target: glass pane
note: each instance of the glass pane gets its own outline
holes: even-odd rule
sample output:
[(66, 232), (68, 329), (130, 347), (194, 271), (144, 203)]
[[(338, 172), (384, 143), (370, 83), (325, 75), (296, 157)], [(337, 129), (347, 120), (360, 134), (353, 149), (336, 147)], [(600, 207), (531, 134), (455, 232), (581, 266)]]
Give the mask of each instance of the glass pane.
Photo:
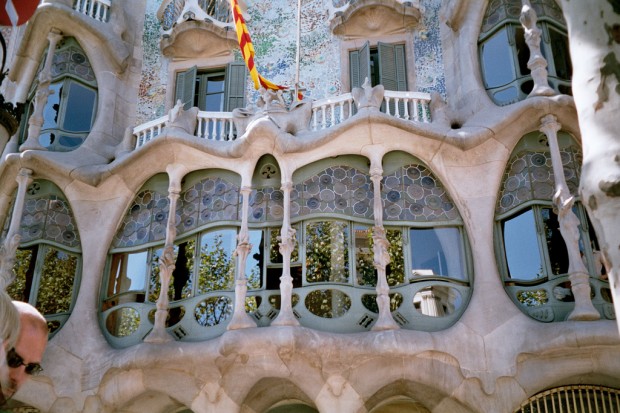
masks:
[(252, 247), (246, 263), (245, 274), (248, 284), (247, 283), (248, 289), (259, 289), (262, 285), (262, 279), (264, 263), (264, 230), (249, 230), (249, 242), (251, 243)]
[[(282, 255), (280, 254), (279, 247), (280, 240), (278, 238), (280, 235), (281, 228), (271, 228), (270, 231), (270, 263), (283, 263)], [(299, 257), (298, 242), (296, 242), (293, 250), (291, 253), (291, 262), (299, 262)], [(296, 241), (299, 236), (300, 232), (298, 227), (294, 227), (296, 230)]]
[[(376, 286), (377, 280), (377, 273), (374, 266), (374, 243), (371, 228), (364, 226), (357, 226), (354, 228), (355, 234), (355, 248), (357, 281), (359, 285), (365, 285)], [(388, 285), (393, 286), (404, 282), (404, 275), (405, 273), (403, 248), (402, 231), (393, 229), (386, 230), (386, 236), (389, 243), (388, 248), (388, 253), (390, 257), (390, 262), (386, 267), (386, 276)]]
[(410, 229), (410, 238), (412, 262), (412, 277), (421, 276), (443, 276), (465, 280), (467, 279), (465, 270), (463, 264), (464, 263), (462, 246), (460, 234), (458, 228), (432, 228), (428, 229)]
[(545, 239), (548, 250), (552, 273), (556, 275), (568, 273), (568, 254), (564, 240), (560, 232), (559, 227), (558, 217), (551, 208), (544, 208), (541, 210), (543, 219)]
[(515, 79), (513, 58), (511, 47), (508, 42), (507, 28), (503, 28), (483, 43), (481, 50), (481, 58), (484, 77), (485, 82), (488, 88), (493, 88), (507, 84)]
[(61, 135), (59, 138), (59, 144), (66, 147), (70, 148), (74, 148), (78, 146), (83, 142), (84, 138), (82, 137), (73, 137)]
[(306, 259), (305, 263), (306, 271), (306, 282), (349, 282), (349, 259), (348, 255), (349, 243), (349, 231), (347, 223), (335, 221), (324, 221), (322, 222), (314, 222), (306, 224)]
[(530, 55), (530, 51), (528, 46), (525, 41), (524, 33), (524, 29), (521, 27), (515, 27), (515, 44), (516, 48), (519, 67), (520, 75), (523, 76), (530, 74), (530, 69), (528, 69), (527, 65)]
[(515, 87), (510, 87), (499, 91), (493, 94), (493, 99), (499, 104), (506, 104), (514, 102), (518, 96), (518, 89)]
[(416, 293), (413, 300), (414, 308), (422, 314), (433, 317), (438, 317), (449, 316), (459, 309), (462, 303), (462, 297), (458, 290), (449, 286), (433, 285), (422, 289)]
[(207, 88), (206, 90), (208, 94), (219, 92), (224, 92), (225, 76), (223, 75), (218, 75), (216, 76), (209, 76), (208, 79), (207, 84)]
[(567, 80), (571, 80), (572, 74), (572, 64), (570, 59), (569, 48), (567, 36), (556, 30), (550, 28), (549, 30), (550, 40), (553, 57), (553, 63), (555, 67), (555, 75), (559, 78)]
[(18, 249), (16, 252), (16, 256), (13, 271), (15, 278), (12, 284), (7, 289), (7, 293), (15, 300), (28, 302), (33, 278), (35, 260), (31, 260), (34, 254), (36, 257), (36, 252), (32, 249)]
[(388, 250), (390, 261), (386, 269), (386, 273), (388, 284), (392, 286), (406, 282), (405, 281), (405, 266), (403, 245), (402, 230), (388, 229), (386, 232), (386, 236), (389, 243)]
[(195, 308), (194, 315), (197, 322), (202, 326), (208, 327), (217, 325), (228, 319), (232, 314), (232, 301), (229, 297), (211, 297), (200, 302)]
[(69, 89), (63, 123), (63, 129), (67, 131), (76, 132), (89, 132), (91, 127), (96, 100), (96, 91), (85, 87), (72, 81), (69, 85)]
[(540, 255), (533, 211), (529, 208), (527, 211), (517, 216), (508, 219), (502, 222), (504, 242), (504, 247), (508, 268), (509, 277), (513, 279), (529, 280), (533, 280), (544, 277)]
[(125, 337), (130, 335), (137, 331), (140, 324), (140, 315), (134, 308), (124, 307), (112, 311), (108, 316), (106, 320), (106, 328), (110, 334), (116, 337)]
[(113, 255), (111, 265), (107, 296), (123, 293), (129, 291), (140, 291), (145, 289), (145, 278), (147, 271), (147, 267), (148, 251), (133, 253), (122, 253)]
[[(195, 241), (193, 239), (174, 246), (174, 252), (175, 268), (172, 274), (168, 291), (169, 300), (175, 301), (190, 297), (192, 296), (193, 282)], [(149, 293), (149, 301), (156, 302), (160, 292), (161, 287), (160, 276), (160, 265), (159, 260), (163, 252), (163, 247), (153, 251), (151, 259), (150, 288)]]
[(37, 301), (36, 306), (42, 314), (55, 314), (69, 311), (72, 299), (74, 282), (77, 268), (77, 256), (49, 247), (43, 251), (45, 251), (44, 261), (41, 270), (40, 283), (37, 295)]
[(205, 97), (205, 111), (213, 111), (218, 112), (223, 111), (224, 96), (222, 92), (221, 94), (210, 94)]
[(337, 318), (343, 316), (351, 308), (351, 300), (349, 296), (341, 291), (328, 289), (329, 290), (318, 290), (312, 291), (306, 296), (305, 303), (306, 308), (315, 315), (325, 318)]
[(362, 226), (356, 225), (354, 228), (354, 246), (356, 266), (357, 283), (360, 285), (368, 285), (375, 286), (377, 281), (377, 273), (374, 264), (373, 242), (372, 231), (369, 226)]
[(234, 282), (235, 260), (233, 253), (236, 247), (236, 230), (229, 229), (204, 233), (201, 238), (200, 251), (200, 257), (198, 281), (198, 294), (202, 294), (211, 291), (232, 289)]
[(50, 147), (56, 140), (56, 137), (55, 133), (44, 133), (39, 136), (39, 141), (40, 145), (46, 148)]
[(45, 106), (43, 110), (43, 115), (44, 121), (42, 126), (42, 130), (44, 130), (52, 128), (56, 128), (58, 124), (58, 118), (60, 106), (60, 102), (62, 91), (62, 83), (57, 83), (53, 84), (50, 84), (49, 88), (53, 93), (49, 95)]

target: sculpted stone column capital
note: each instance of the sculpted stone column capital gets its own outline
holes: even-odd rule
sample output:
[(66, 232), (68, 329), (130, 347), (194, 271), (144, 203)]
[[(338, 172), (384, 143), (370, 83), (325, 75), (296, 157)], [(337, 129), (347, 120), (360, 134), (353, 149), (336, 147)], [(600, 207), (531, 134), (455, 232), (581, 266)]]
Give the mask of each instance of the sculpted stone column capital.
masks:
[(540, 131), (549, 137), (549, 134), (553, 133), (557, 133), (561, 128), (561, 124), (557, 120), (557, 116), (549, 114), (541, 118), (541, 126), (538, 131)]

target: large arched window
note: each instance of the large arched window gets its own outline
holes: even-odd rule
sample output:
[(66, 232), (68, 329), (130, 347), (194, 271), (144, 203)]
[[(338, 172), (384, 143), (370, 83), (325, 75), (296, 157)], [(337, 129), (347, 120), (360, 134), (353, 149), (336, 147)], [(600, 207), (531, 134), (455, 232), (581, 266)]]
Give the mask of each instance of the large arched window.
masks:
[[(177, 232), (174, 249), (175, 268), (168, 291), (168, 298), (172, 302), (166, 326), (180, 339), (187, 336), (208, 338), (221, 334), (232, 312), (235, 263), (233, 255), (238, 230), (239, 196), (238, 176), (224, 171), (190, 173), (185, 179), (176, 210)], [(155, 305), (161, 290), (159, 260), (163, 252), (169, 209), (167, 176), (162, 174), (154, 177), (145, 184), (132, 203), (113, 241), (104, 282), (102, 318), (106, 335), (115, 345), (122, 346), (134, 343), (151, 329), (154, 321)]]
[[(524, 99), (533, 89), (533, 81), (527, 63), (530, 57), (530, 51), (525, 41), (524, 30), (519, 20), (521, 9), (521, 0), (490, 0), (483, 21), (478, 42), (483, 80), (485, 87), (493, 101), (499, 105), (505, 105)], [(572, 75), (572, 67), (569, 54), (566, 26), (560, 9), (554, 0), (531, 0), (531, 4), (538, 16), (538, 26), (542, 30), (541, 43), (541, 50), (547, 61), (549, 85), (559, 93), (572, 94), (570, 83)]]
[(57, 332), (67, 320), (73, 308), (79, 284), (81, 271), (81, 251), (79, 233), (69, 204), (57, 186), (46, 180), (35, 180), (28, 188), (23, 210), (20, 233), (21, 239), (14, 266), (15, 280), (6, 290), (13, 299), (31, 303), (46, 317), (50, 334)]
[[(534, 132), (525, 136), (515, 148), (505, 171), (496, 209), (496, 246), (499, 265), (508, 294), (525, 313), (541, 321), (563, 321), (573, 307), (574, 299), (568, 278), (568, 255), (565, 243), (559, 229), (558, 215), (553, 206), (552, 199), (555, 185), (550, 153), (544, 135)], [(580, 221), (580, 248), (583, 260), (591, 276), (590, 280), (593, 293), (593, 303), (606, 318), (613, 318), (611, 295), (601, 254), (594, 232), (582, 205), (577, 201), (572, 209)], [(579, 181), (581, 158), (580, 148), (569, 134), (560, 132), (558, 138), (565, 177), (571, 194), (576, 194)]]
[[(97, 110), (97, 83), (94, 72), (86, 54), (74, 38), (64, 38), (58, 45), (54, 53), (51, 69), (52, 80), (49, 87), (52, 92), (49, 96), (43, 111), (43, 123), (39, 138), (39, 144), (51, 151), (70, 151), (75, 149), (83, 143), (91, 129)], [(35, 95), (40, 83), (36, 82), (32, 85), (28, 98), (26, 115), (23, 119), (20, 138), (21, 143), (26, 140), (28, 132), (28, 120), (34, 111)], [(44, 66), (42, 61), (40, 69)]]

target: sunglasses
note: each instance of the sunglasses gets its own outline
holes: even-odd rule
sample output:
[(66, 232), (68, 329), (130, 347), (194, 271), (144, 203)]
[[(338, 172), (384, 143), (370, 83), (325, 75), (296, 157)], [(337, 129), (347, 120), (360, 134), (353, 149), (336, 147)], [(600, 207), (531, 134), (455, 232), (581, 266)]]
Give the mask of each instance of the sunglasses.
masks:
[(44, 370), (39, 363), (27, 363), (29, 364), (24, 363), (24, 359), (16, 352), (14, 348), (11, 348), (8, 352), (6, 357), (7, 363), (10, 368), (18, 368), (23, 365), (25, 369), (26, 374), (31, 375), (36, 375), (42, 372)]

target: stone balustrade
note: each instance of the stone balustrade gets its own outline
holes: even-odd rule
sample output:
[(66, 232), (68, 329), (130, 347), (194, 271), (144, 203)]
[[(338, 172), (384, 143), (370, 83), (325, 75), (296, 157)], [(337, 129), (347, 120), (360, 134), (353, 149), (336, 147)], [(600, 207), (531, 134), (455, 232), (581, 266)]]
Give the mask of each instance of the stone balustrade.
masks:
[(80, 13), (84, 14), (96, 20), (106, 22), (109, 20), (109, 16), (111, 3), (111, 0), (75, 0), (73, 8)]
[[(245, 303), (236, 304), (234, 291), (230, 290), (213, 291), (170, 303), (170, 315), (165, 329), (178, 341), (199, 341), (212, 339), (224, 333), (231, 319), (235, 305), (242, 305), (259, 327), (270, 326), (280, 311), (280, 290), (249, 290)], [(363, 287), (339, 283), (314, 283), (293, 289), (292, 303), (294, 316), (302, 326), (316, 330), (344, 333), (369, 332), (378, 318), (378, 308), (375, 300), (376, 292), (374, 287)], [(432, 331), (446, 328), (454, 323), (461, 315), (465, 308), (466, 297), (470, 295), (469, 284), (436, 278), (411, 282), (390, 288), (390, 305), (393, 318), (402, 328)], [(156, 304), (145, 301), (141, 292), (126, 292), (106, 299), (101, 315), (106, 338), (117, 347), (126, 347), (138, 344), (153, 327)]]
[[(418, 92), (407, 92), (385, 91), (383, 98), (383, 111), (390, 116), (417, 123), (431, 123), (430, 102), (430, 94)], [(312, 101), (312, 114), (309, 127), (312, 131), (318, 131), (332, 127), (345, 121), (356, 114), (356, 108), (351, 92), (335, 97)], [(211, 112), (199, 111), (197, 117), (197, 125), (194, 136), (212, 141), (230, 141), (235, 140), (238, 134), (233, 119), (233, 112)], [(136, 140), (136, 149), (160, 135), (168, 119), (168, 114), (159, 118), (134, 127), (133, 134)]]

